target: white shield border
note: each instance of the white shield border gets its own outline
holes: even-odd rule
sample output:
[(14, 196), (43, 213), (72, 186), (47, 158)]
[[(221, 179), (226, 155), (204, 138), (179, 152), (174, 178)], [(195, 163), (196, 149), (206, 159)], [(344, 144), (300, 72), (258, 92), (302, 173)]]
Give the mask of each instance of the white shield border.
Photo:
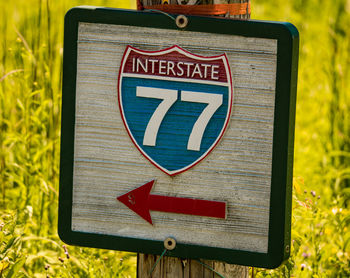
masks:
[[(207, 57), (193, 54), (178, 46), (174, 45), (168, 48), (161, 50), (151, 51), (141, 50), (131, 46), (127, 45), (126, 49), (123, 55), (118, 77), (118, 103), (121, 116), (123, 122), (127, 132), (133, 143), (143, 156), (148, 160), (156, 167), (165, 173), (170, 176), (174, 176), (188, 170), (196, 165), (204, 159), (218, 144), (227, 128), (231, 115), (232, 111), (233, 97), (233, 88), (231, 71), (229, 65), (227, 57), (225, 53), (215, 56), (209, 56)], [(134, 138), (125, 118), (124, 111), (122, 104), (121, 85), (122, 87), (122, 78), (124, 74), (124, 69), (126, 61), (128, 56), (131, 51), (134, 51), (140, 54), (144, 55), (153, 56), (167, 54), (175, 51), (188, 57), (194, 59), (204, 61), (210, 61), (222, 59), (226, 70), (227, 79), (229, 84), (229, 100), (228, 98), (229, 107), (223, 127), (219, 135), (214, 142), (208, 149), (205, 153), (192, 163), (180, 169), (172, 171), (167, 170), (152, 159), (148, 154), (144, 152), (141, 146), (139, 146), (135, 138)], [(176, 80), (180, 80), (177, 77)]]

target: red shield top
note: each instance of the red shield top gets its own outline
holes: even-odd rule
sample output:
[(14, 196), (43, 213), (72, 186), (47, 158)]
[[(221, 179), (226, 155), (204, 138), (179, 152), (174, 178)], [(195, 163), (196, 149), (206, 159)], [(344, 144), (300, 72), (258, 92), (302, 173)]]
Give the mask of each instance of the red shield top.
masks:
[(229, 78), (228, 74), (229, 70), (227, 63), (224, 63), (227, 59), (225, 55), (206, 57), (195, 55), (177, 46), (165, 49), (161, 51), (153, 52), (149, 51), (141, 51), (128, 45), (124, 58), (122, 69), (123, 74), (140, 74), (155, 77), (180, 78), (185, 78), (204, 81), (205, 80), (214, 82), (227, 83)]

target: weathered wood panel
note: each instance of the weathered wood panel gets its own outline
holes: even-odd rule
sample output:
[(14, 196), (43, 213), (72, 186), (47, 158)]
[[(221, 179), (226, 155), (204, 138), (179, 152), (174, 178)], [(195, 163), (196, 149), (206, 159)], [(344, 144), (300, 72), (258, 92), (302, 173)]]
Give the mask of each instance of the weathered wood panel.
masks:
[[(73, 205), (72, 227), (73, 231), (80, 231), (159, 240), (172, 236), (179, 242), (266, 253), (267, 249), (269, 218), (269, 205), (271, 174), (277, 43), (275, 40), (242, 37), (236, 36), (198, 33), (136, 27), (81, 23), (79, 27), (75, 143)], [(150, 164), (133, 145), (125, 129), (120, 116), (117, 97), (117, 78), (123, 52), (127, 44), (146, 50), (157, 50), (172, 46), (170, 41), (197, 55), (218, 55), (226, 52), (231, 68), (234, 90), (233, 110), (228, 129), (219, 144), (207, 158), (190, 170), (171, 178)], [(116, 201), (116, 197), (125, 193), (154, 178), (158, 179), (151, 193), (157, 194), (225, 201), (228, 205), (228, 220), (223, 220), (157, 212), (151, 212), (155, 226), (150, 225), (122, 204)]]

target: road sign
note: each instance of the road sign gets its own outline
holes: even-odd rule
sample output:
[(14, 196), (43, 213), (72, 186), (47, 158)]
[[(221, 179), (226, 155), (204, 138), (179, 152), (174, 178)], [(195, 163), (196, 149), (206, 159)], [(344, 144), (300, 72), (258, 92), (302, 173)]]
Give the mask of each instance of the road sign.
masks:
[(292, 24), (255, 21), (245, 21), (189, 16), (187, 28), (179, 29), (172, 17), (150, 11), (141, 12), (102, 8), (84, 7), (71, 9), (66, 15), (65, 28), (59, 214), (59, 235), (65, 242), (77, 245), (156, 254), (164, 252), (164, 239), (173, 238), (177, 246), (166, 254), (184, 258), (201, 258), (225, 261), (231, 263), (274, 268), (289, 256), (290, 236), (291, 193), (298, 44), (298, 32)]
[(119, 76), (118, 99), (123, 121), (130, 137), (140, 152), (153, 164), (161, 170), (172, 176), (185, 171), (195, 165), (211, 152), (221, 138), (227, 126), (230, 117), (232, 104), (232, 86), (231, 75), (226, 55), (207, 57), (195, 55), (186, 51), (177, 45), (158, 51), (144, 51), (127, 46), (121, 65)]

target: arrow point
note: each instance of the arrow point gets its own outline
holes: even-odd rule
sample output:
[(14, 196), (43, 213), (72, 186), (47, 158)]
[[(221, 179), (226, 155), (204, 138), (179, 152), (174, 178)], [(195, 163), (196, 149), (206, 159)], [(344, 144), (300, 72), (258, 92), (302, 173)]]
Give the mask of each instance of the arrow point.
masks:
[(153, 181), (148, 182), (141, 186), (125, 194), (118, 197), (117, 198), (117, 199), (148, 222), (153, 225), (151, 217), (149, 210), (149, 200), (150, 192), (152, 188), (155, 181), (156, 180), (151, 180)]

